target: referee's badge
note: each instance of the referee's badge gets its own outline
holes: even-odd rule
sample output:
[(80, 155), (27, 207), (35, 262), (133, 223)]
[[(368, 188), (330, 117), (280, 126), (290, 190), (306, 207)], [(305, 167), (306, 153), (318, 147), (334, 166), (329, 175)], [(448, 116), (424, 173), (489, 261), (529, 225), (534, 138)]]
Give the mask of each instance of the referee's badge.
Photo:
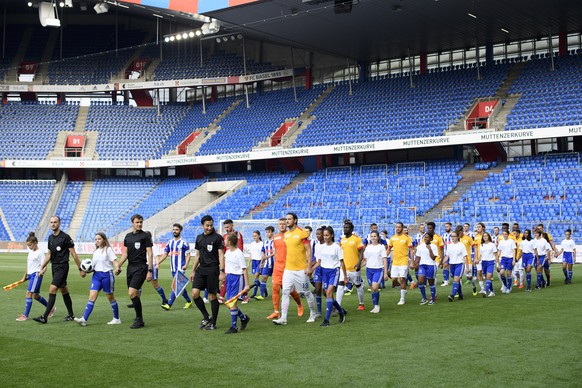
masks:
[(210, 252), (213, 250), (213, 245), (209, 244), (207, 246), (207, 251)]
[(140, 249), (141, 245), (141, 243), (139, 242), (135, 242), (134, 245), (135, 249)]
[(59, 246), (57, 246), (56, 249), (56, 251), (60, 252), (61, 251), (61, 247)]

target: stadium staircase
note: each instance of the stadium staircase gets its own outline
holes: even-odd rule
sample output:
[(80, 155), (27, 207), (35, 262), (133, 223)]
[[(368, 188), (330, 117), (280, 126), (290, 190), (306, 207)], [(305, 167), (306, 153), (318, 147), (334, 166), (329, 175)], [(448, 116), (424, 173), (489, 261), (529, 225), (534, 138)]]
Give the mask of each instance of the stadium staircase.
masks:
[(52, 29), (48, 32), (48, 36), (41, 60), (41, 63), (37, 71), (37, 77), (34, 78), (41, 82), (48, 81), (48, 71), (49, 63), (52, 59), (57, 40), (59, 36), (58, 29)]
[(500, 124), (498, 130), (504, 130), (507, 123), (507, 116), (512, 110), (521, 96), (521, 94), (507, 94), (512, 85), (523, 71), (530, 63), (530, 61), (525, 62), (518, 62), (512, 67), (506, 79), (496, 93), (495, 96), (501, 98), (504, 103), (495, 120)]
[(271, 205), (277, 200), (287, 195), (291, 191), (296, 188), (299, 184), (305, 181), (308, 177), (312, 175), (311, 173), (301, 173), (296, 176), (293, 180), (276, 194), (250, 211), (249, 213), (242, 218), (248, 220), (253, 218), (253, 213), (257, 212), (261, 212)]
[[(223, 191), (217, 192), (213, 191), (209, 191), (209, 182), (205, 183), (189, 194), (180, 199), (172, 205), (157, 213), (153, 216), (144, 220), (145, 229), (151, 231), (155, 239), (160, 236), (171, 231), (173, 223), (180, 223), (184, 225), (190, 220), (227, 198), (237, 190), (245, 186), (246, 181), (229, 181), (227, 186), (223, 187)], [(128, 229), (114, 236), (113, 241), (123, 241), (124, 236), (132, 230)]]
[(18, 75), (20, 64), (25, 60), (25, 56), (33, 34), (33, 27), (27, 27), (21, 37), (19, 47), (16, 56), (12, 60), (10, 68), (6, 74), (6, 80), (10, 82), (18, 82)]
[(62, 198), (65, 187), (67, 183), (67, 175), (63, 174), (60, 181), (54, 185), (53, 191), (49, 198), (48, 205), (45, 210), (37, 228), (36, 227), (38, 237), (47, 235), (50, 226), (49, 223), (51, 217), (57, 213), (57, 210)]
[(16, 241), (16, 240), (7, 221), (4, 213), (0, 206), (0, 219), (10, 238), (10, 241)]
[(194, 139), (194, 141), (188, 145), (187, 150), (187, 155), (193, 155), (200, 150), (200, 147), (220, 129), (219, 125), (222, 119), (223, 119), (237, 107), (243, 100), (241, 99), (237, 99), (220, 115), (206, 128), (202, 129), (196, 129), (196, 131), (201, 131), (202, 133)]
[(64, 150), (68, 134), (69, 135), (76, 134), (85, 135), (85, 142), (83, 156), (84, 159), (97, 159), (95, 152), (97, 142), (98, 132), (96, 131), (85, 131), (85, 126), (88, 115), (89, 107), (85, 106), (79, 106), (78, 115), (76, 121), (75, 126), (73, 131), (59, 131), (57, 137), (54, 148), (47, 157), (47, 159), (59, 159), (64, 157)]
[(68, 234), (74, 238), (77, 234), (81, 226), (85, 212), (90, 196), (93, 184), (93, 181), (87, 181), (83, 183), (83, 184), (77, 205), (73, 214), (69, 229)]
[(334, 85), (330, 85), (323, 91), (321, 95), (317, 97), (313, 103), (301, 114), (294, 125), (290, 127), (286, 134), (282, 136), (281, 143), (281, 147), (290, 147), (297, 138), (308, 126), (312, 121), (316, 119), (316, 116), (312, 115), (313, 111), (321, 104), (334, 89)]
[(468, 164), (457, 173), (463, 177), (458, 182), (456, 187), (435, 206), (431, 209), (423, 216), (421, 218), (423, 222), (430, 221), (441, 218), (443, 214), (443, 209), (451, 209), (456, 202), (468, 191), (473, 187), (475, 183), (483, 181), (488, 177), (490, 173), (501, 173), (505, 167), (507, 163), (500, 163), (495, 167), (488, 170), (480, 171), (475, 170), (474, 164)]
[[(138, 48), (123, 66), (118, 73), (114, 75), (110, 78), (109, 82), (112, 83), (118, 82), (122, 80), (131, 82), (133, 80), (126, 80), (126, 70), (131, 66), (132, 62), (138, 59), (141, 59), (143, 53), (147, 46), (146, 45), (151, 42), (154, 37), (155, 36), (153, 32), (149, 32), (145, 39), (143, 40), (141, 45)], [(141, 82), (144, 81), (145, 76), (140, 79), (135, 81)]]

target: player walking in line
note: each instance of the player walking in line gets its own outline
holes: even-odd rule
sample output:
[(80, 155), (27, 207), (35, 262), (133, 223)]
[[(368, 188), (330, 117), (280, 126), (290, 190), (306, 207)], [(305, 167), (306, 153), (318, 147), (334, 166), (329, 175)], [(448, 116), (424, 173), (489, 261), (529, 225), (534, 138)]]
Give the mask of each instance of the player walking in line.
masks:
[(344, 237), (341, 240), (341, 247), (343, 251), (344, 262), (346, 267), (348, 278), (346, 279), (343, 278), (343, 273), (340, 273), (340, 277), (338, 289), (336, 297), (339, 304), (341, 305), (345, 288), (344, 287), (348, 283), (352, 283), (356, 288), (359, 304), (358, 311), (364, 311), (364, 290), (361, 275), (361, 269), (360, 267), (363, 255), (363, 249), (364, 247), (361, 238), (353, 233), (354, 227), (353, 223), (349, 220), (343, 224)]
[[(37, 300), (41, 304), (46, 307), (48, 303), (40, 294), (40, 290), (42, 282), (42, 278), (39, 274), (42, 264), (45, 259), (45, 254), (38, 248), (38, 240), (36, 237), (34, 232), (30, 232), (27, 238), (26, 243), (29, 249), (27, 260), (27, 268), (21, 280), (23, 282), (27, 280), (29, 281), (26, 294), (26, 300), (24, 313), (19, 316), (15, 321), (25, 321), (28, 319), (32, 305), (33, 299)], [(49, 315), (49, 319), (55, 311), (54, 307)]]
[[(473, 248), (474, 252), (474, 264), (476, 271), (476, 275), (479, 285), (480, 289), (479, 293), (480, 293), (486, 296), (485, 285), (483, 278), (483, 273), (481, 260), (479, 259), (480, 255), (480, 249), (482, 245), (482, 238), (485, 232), (485, 225), (480, 222), (476, 226), (476, 230), (473, 238), (474, 244)], [(474, 274), (475, 277), (475, 271)]]
[(323, 231), (323, 235), (324, 243), (315, 245), (316, 252), (315, 253), (316, 260), (314, 265), (309, 269), (309, 273), (321, 267), (321, 281), (325, 290), (326, 298), (326, 309), (325, 318), (320, 327), (326, 327), (330, 325), (329, 320), (333, 307), (339, 312), (340, 317), (339, 322), (341, 323), (345, 322), (345, 311), (338, 302), (334, 298), (334, 293), (338, 285), (340, 274), (340, 268), (343, 273), (345, 278), (347, 278), (346, 269), (343, 259), (343, 252), (340, 246), (334, 242), (335, 239), (333, 227), (326, 227)]
[[(439, 248), (431, 241), (434, 241), (434, 236), (428, 231), (423, 238), (423, 244), (420, 244), (417, 248), (414, 265), (418, 270), (418, 286), (422, 296), (421, 305), (427, 304), (432, 305), (435, 303), (436, 297), (436, 287), (435, 282), (436, 266), (437, 266), (436, 262), (439, 252)], [(427, 278), (430, 288), (431, 297), (430, 301), (427, 300), (425, 287)]]
[(508, 294), (511, 292), (512, 282), (511, 275), (516, 259), (516, 245), (515, 241), (509, 238), (509, 233), (507, 229), (504, 229), (502, 233), (502, 239), (498, 243), (498, 267), (502, 281), (505, 286), (505, 291), (502, 292)]
[(262, 256), (263, 242), (261, 238), (260, 230), (255, 230), (253, 233), (253, 240), (249, 246), (250, 255), (251, 261), (251, 273), (254, 278), (254, 283), (255, 285), (254, 292), (251, 298), (256, 298), (258, 293), (260, 289), (260, 282), (259, 277), (261, 274), (261, 268)]
[(516, 264), (514, 267), (512, 272), (513, 286), (518, 286), (521, 290), (523, 287), (524, 280), (523, 263), (522, 258), (521, 243), (523, 239), (523, 235), (519, 229), (515, 229), (516, 223), (513, 224), (514, 229), (512, 230), (512, 234), (515, 238), (516, 246)]
[(73, 319), (82, 326), (86, 326), (90, 315), (93, 310), (95, 302), (101, 290), (105, 292), (113, 313), (113, 319), (107, 324), (112, 325), (121, 324), (119, 313), (118, 305), (114, 295), (114, 286), (115, 282), (114, 273), (119, 273), (119, 265), (115, 254), (107, 239), (106, 235), (102, 232), (98, 232), (95, 236), (95, 245), (96, 249), (93, 253), (92, 258), (94, 273), (91, 281), (89, 299), (85, 308), (83, 317)]
[(321, 317), (322, 313), (322, 266), (315, 266), (316, 260), (315, 254), (317, 246), (324, 243), (324, 239), (323, 232), (326, 226), (323, 226), (316, 229), (316, 238), (312, 242), (312, 257), (311, 268), (310, 272), (312, 275), (312, 282), (315, 288), (315, 297), (317, 309), (317, 318)]
[(379, 243), (379, 233), (376, 231), (371, 231), (368, 237), (369, 241), (364, 250), (363, 257), (366, 263), (366, 276), (368, 283), (371, 288), (372, 295), (373, 309), (369, 312), (374, 313), (380, 313), (380, 308), (379, 304), (380, 292), (379, 290), (382, 280), (388, 280), (388, 273), (387, 252), (385, 246)]
[[(248, 272), (243, 253), (237, 246), (238, 240), (237, 234), (230, 234), (227, 238), (227, 250), (224, 254), (224, 258), (226, 277), (226, 300), (233, 298), (241, 292), (246, 292), (249, 290), (248, 281)], [(224, 334), (233, 334), (238, 333), (237, 322), (239, 318), (241, 322), (241, 331), (245, 330), (250, 320), (251, 319), (236, 306), (236, 300), (231, 308), (230, 306), (231, 322), (231, 326)]]
[(547, 267), (549, 268), (550, 261), (551, 255), (551, 246), (549, 242), (544, 238), (542, 230), (538, 228), (534, 232), (534, 238), (533, 242), (534, 252), (536, 259), (536, 270), (537, 274), (536, 291), (547, 285), (544, 281), (542, 271)]
[(477, 259), (477, 264), (480, 264), (482, 274), (485, 274), (486, 282), (483, 297), (491, 297), (495, 296), (492, 283), (492, 277), (494, 272), (497, 253), (497, 246), (493, 242), (491, 236), (488, 232), (483, 232), (479, 249), (479, 255)]
[[(158, 272), (160, 265), (165, 261), (168, 256), (170, 257), (170, 266), (172, 278), (175, 278), (178, 271), (185, 272), (189, 265), (191, 255), (190, 254), (190, 247), (187, 241), (181, 238), (181, 234), (183, 230), (183, 225), (176, 223), (173, 226), (173, 234), (174, 238), (168, 241), (163, 254), (159, 259), (155, 267), (156, 268), (155, 272)], [(166, 310), (170, 310), (177, 297), (173, 290), (170, 296), (170, 300), (166, 303), (162, 304), (162, 308)], [(189, 309), (193, 303), (185, 289), (182, 294), (182, 295), (186, 302), (183, 309)]]
[(260, 268), (261, 272), (260, 291), (260, 295), (256, 296), (256, 300), (262, 300), (268, 296), (267, 286), (266, 286), (269, 275), (271, 277), (273, 273), (274, 255), (273, 241), (274, 227), (272, 226), (267, 226), (265, 229), (266, 240), (263, 243), (261, 250), (261, 261)]
[(447, 253), (445, 257), (443, 265), (448, 265), (453, 278), (453, 284), (451, 293), (447, 299), (452, 303), (457, 295), (461, 301), (463, 298), (461, 283), (462, 274), (467, 271), (468, 265), (468, 254), (465, 245), (459, 241), (459, 234), (463, 232), (458, 228), (450, 233), (451, 243), (447, 248)]
[(531, 283), (532, 277), (531, 273), (532, 267), (535, 265), (534, 260), (534, 247), (532, 238), (531, 234), (531, 230), (527, 229), (523, 233), (523, 237), (520, 245), (522, 266), (525, 271), (525, 277), (527, 286), (526, 291), (531, 293)]
[[(231, 234), (236, 234), (238, 238), (238, 248), (244, 252), (244, 245), (243, 238), (242, 234), (234, 229), (234, 224), (232, 219), (226, 219), (223, 223), (224, 231), (225, 229), (225, 234), (222, 236), (224, 241), (223, 244), (225, 253), (227, 249), (227, 236)], [(226, 292), (226, 285), (223, 281), (220, 285), (220, 291), (219, 302), (222, 303)], [(248, 300), (248, 296), (245, 294), (243, 302)], [(207, 294), (207, 289), (204, 293)]]
[(564, 284), (571, 284), (573, 272), (572, 268), (576, 257), (576, 253), (575, 242), (571, 238), (572, 229), (567, 229), (565, 232), (565, 239), (560, 243), (561, 248), (560, 252), (555, 253), (557, 258), (561, 254), (563, 254), (562, 262), (562, 266), (563, 272), (565, 277)]
[[(274, 308), (274, 312), (266, 318), (269, 319), (278, 319), (280, 316), (280, 310), (279, 310), (281, 290), (283, 282), (283, 276), (286, 265), (287, 255), (287, 249), (285, 241), (285, 233), (287, 229), (287, 223), (286, 218), (280, 218), (278, 221), (278, 227), (279, 233), (273, 237), (274, 258), (275, 258), (274, 262), (272, 280), (272, 300)], [(298, 311), (297, 312), (298, 316), (303, 316), (303, 306), (299, 295), (297, 291), (293, 290), (290, 295), (297, 304)]]
[(464, 230), (459, 225), (456, 229), (456, 232), (459, 237), (459, 241), (465, 246), (467, 254), (467, 266), (465, 269), (465, 276), (470, 282), (472, 286), (472, 291), (474, 296), (477, 295), (476, 284), (476, 280), (473, 274), (473, 265), (471, 260), (472, 256), (474, 242), (470, 235), (464, 235)]
[(401, 287), (400, 294), (400, 301), (396, 304), (404, 306), (407, 292), (406, 287), (406, 280), (408, 275), (409, 259), (409, 251), (412, 249), (413, 245), (411, 238), (403, 233), (403, 226), (402, 222), (397, 222), (395, 225), (395, 233), (389, 240), (387, 254), (389, 255), (392, 251), (392, 267), (391, 274), (393, 279), (397, 279), (399, 282)]
[(552, 254), (558, 253), (553, 240), (552, 235), (544, 230), (544, 225), (540, 223), (537, 225), (537, 229), (541, 232), (543, 238), (550, 244), (551, 250), (546, 258), (546, 262), (543, 268), (544, 272), (546, 276), (546, 281), (543, 283), (545, 287), (549, 287), (551, 283), (550, 265), (552, 262)]
[(438, 250), (438, 254), (436, 260), (437, 267), (435, 269), (434, 278), (436, 279), (438, 268), (441, 264), (441, 260), (444, 256), (444, 243), (442, 237), (436, 233), (436, 224), (433, 222), (427, 222), (426, 226), (427, 230), (433, 237), (431, 243), (437, 246)]
[(143, 231), (143, 217), (137, 213), (131, 217), (132, 227), (132, 231), (125, 236), (124, 241), (124, 250), (121, 257), (118, 270), (116, 272), (117, 276), (121, 271), (121, 268), (127, 259), (128, 263), (127, 276), (128, 294), (133, 304), (136, 316), (134, 322), (129, 328), (136, 329), (144, 327), (142, 311), (142, 306), (139, 291), (145, 281), (151, 282), (153, 267), (153, 256), (151, 235), (147, 232)]
[(309, 287), (309, 279), (308, 275), (312, 255), (308, 232), (298, 227), (297, 224), (298, 219), (296, 213), (287, 213), (286, 220), (287, 231), (285, 234), (284, 240), (286, 247), (286, 261), (282, 281), (282, 290), (281, 317), (272, 321), (278, 325), (286, 325), (290, 294), (294, 290), (303, 295), (307, 300), (310, 311), (310, 316), (307, 323), (315, 322), (316, 316), (314, 298)]
[[(201, 218), (201, 222), (203, 229), (203, 233), (197, 236), (195, 244), (196, 253), (193, 262), (192, 271), (190, 277), (192, 284), (192, 299), (202, 314), (203, 318), (199, 326), (200, 330), (215, 330), (220, 305), (218, 301), (219, 283), (224, 281), (226, 277), (225, 272), (224, 253), (224, 239), (216, 231), (214, 227), (214, 220), (210, 215), (206, 215)], [(200, 296), (200, 291), (208, 289), (208, 297), (210, 301), (212, 316), (209, 316), (203, 300)]]
[(72, 302), (67, 285), (67, 280), (69, 269), (69, 255), (72, 256), (79, 271), (82, 278), (87, 274), (80, 269), (80, 261), (75, 250), (73, 241), (70, 236), (60, 229), (61, 221), (59, 216), (52, 216), (49, 221), (52, 232), (48, 239), (48, 250), (39, 272), (39, 276), (43, 276), (46, 271), (49, 261), (51, 262), (53, 279), (49, 288), (49, 297), (46, 309), (44, 314), (32, 320), (46, 325), (49, 316), (54, 312), (53, 308), (56, 301), (56, 292), (60, 289), (68, 314), (65, 318), (65, 321), (73, 321), (75, 317), (74, 315)]
[[(423, 238), (426, 233), (426, 227), (424, 223), (419, 224), (419, 232), (414, 236), (413, 241), (413, 245), (414, 249), (412, 262), (414, 262), (416, 255), (416, 247), (423, 243)], [(410, 289), (413, 290), (417, 286), (418, 274), (417, 269), (415, 269), (415, 281), (412, 277), (409, 272), (407, 276), (407, 280), (410, 285)]]
[[(451, 237), (450, 236), (452, 232), (452, 224), (449, 222), (445, 222), (445, 231), (442, 237), (444, 245), (443, 253), (446, 257), (447, 253), (447, 249), (448, 245), (452, 243)], [(443, 263), (443, 283), (440, 285), (443, 287), (449, 285), (449, 280), (450, 272), (449, 265), (448, 261)]]

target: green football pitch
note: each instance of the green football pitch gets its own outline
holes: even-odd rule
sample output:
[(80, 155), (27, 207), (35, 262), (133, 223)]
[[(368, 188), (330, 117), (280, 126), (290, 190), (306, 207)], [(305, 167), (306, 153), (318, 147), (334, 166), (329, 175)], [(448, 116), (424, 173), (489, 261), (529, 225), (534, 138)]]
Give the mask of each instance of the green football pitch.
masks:
[[(222, 305), (218, 321), (219, 330), (208, 332), (196, 329), (202, 317), (195, 307), (183, 309), (183, 299), (178, 299), (171, 311), (161, 310), (159, 296), (149, 284), (144, 285), (143, 296), (145, 329), (129, 330), (134, 316), (133, 311), (125, 307), (128, 302), (124, 273), (117, 278), (117, 293), (123, 325), (106, 325), (113, 315), (104, 294), (100, 295), (86, 328), (63, 320), (67, 312), (59, 295), (56, 314), (45, 326), (32, 321), (15, 322), (24, 309), (26, 284), (0, 294), (0, 373), (3, 387), (25, 386), (170, 387), (256, 386), (261, 387), (332, 386), (400, 386), (476, 386), (481, 387), (580, 386), (582, 360), (580, 356), (582, 311), (581, 303), (582, 271), (575, 271), (572, 285), (564, 285), (561, 267), (552, 265), (553, 282), (551, 287), (530, 293), (515, 289), (511, 295), (498, 294), (493, 298), (472, 297), (465, 285), (465, 300), (451, 303), (445, 299), (451, 287), (438, 287), (439, 301), (433, 306), (421, 306), (419, 290), (408, 291), (406, 306), (396, 306), (400, 292), (390, 289), (381, 291), (381, 314), (370, 314), (372, 296), (366, 291), (366, 311), (357, 311), (357, 294), (344, 297), (344, 305), (349, 312), (346, 322), (339, 325), (334, 317), (329, 328), (318, 327), (321, 321), (307, 324), (308, 311), (300, 318), (292, 301), (288, 326), (276, 326), (264, 317), (272, 312), (271, 299), (239, 306), (252, 319), (246, 331), (233, 335), (223, 334), (230, 324), (230, 314)], [(1, 254), (0, 259), (0, 284), (5, 285), (18, 280), (24, 272), (26, 259), (25, 254)], [(81, 317), (87, 299), (90, 280), (70, 271), (69, 284), (76, 314)], [(170, 290), (170, 270), (164, 267), (160, 281), (169, 296)], [(39, 316), (45, 309), (35, 301), (30, 316)], [(48, 274), (40, 293), (46, 297), (50, 279)], [(494, 284), (496, 292), (500, 285), (497, 280)]]

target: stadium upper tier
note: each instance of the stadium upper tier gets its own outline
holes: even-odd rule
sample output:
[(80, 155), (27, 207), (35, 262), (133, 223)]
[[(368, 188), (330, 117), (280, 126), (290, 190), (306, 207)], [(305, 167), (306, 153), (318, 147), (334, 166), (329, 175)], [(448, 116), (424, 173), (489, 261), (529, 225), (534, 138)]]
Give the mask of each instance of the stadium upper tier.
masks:
[(0, 106), (0, 133), (3, 140), (0, 144), (0, 159), (46, 159), (49, 152), (54, 149), (59, 131), (70, 131), (74, 129), (79, 107), (73, 104), (55, 105), (46, 105), (41, 103), (12, 102)]
[[(3, 217), (11, 230), (16, 241), (25, 241), (29, 233), (36, 230), (46, 209), (50, 197), (53, 191), (55, 184), (55, 180), (0, 180), (0, 208), (3, 214)], [(0, 229), (0, 234), (3, 238), (8, 235), (2, 221), (2, 226)], [(40, 240), (45, 236), (37, 236)], [(7, 235), (2, 235), (5, 231)]]
[(297, 213), (302, 219), (317, 219), (329, 222), (335, 227), (341, 227), (343, 220), (350, 219), (358, 231), (366, 230), (370, 223), (376, 223), (380, 225), (390, 225), (398, 221), (414, 225), (416, 216), (421, 216), (438, 203), (454, 188), (461, 177), (456, 173), (465, 165), (463, 161), (447, 161), (421, 163), (404, 163), (385, 165), (371, 165), (329, 168), (314, 173), (288, 193), (278, 199), (263, 211), (253, 213), (253, 219), (276, 219), (291, 211)]
[(551, 234), (561, 236), (566, 228), (572, 228), (574, 235), (579, 235), (578, 225), (582, 215), (580, 187), (582, 187), (582, 167), (578, 153), (519, 158), (517, 164), (508, 164), (501, 174), (491, 172), (485, 180), (477, 183), (455, 203), (452, 209), (444, 212), (441, 221), (460, 222), (493, 222), (497, 225), (501, 222), (519, 222), (524, 230), (539, 222), (547, 223)]
[(582, 64), (582, 54), (573, 56), (559, 57), (554, 58), (555, 67), (552, 71), (552, 58), (539, 59), (536, 55), (534, 60), (526, 62), (526, 66), (509, 90), (508, 94), (521, 94), (520, 98), (507, 118), (506, 130), (575, 125), (582, 123), (582, 86), (581, 82)]

